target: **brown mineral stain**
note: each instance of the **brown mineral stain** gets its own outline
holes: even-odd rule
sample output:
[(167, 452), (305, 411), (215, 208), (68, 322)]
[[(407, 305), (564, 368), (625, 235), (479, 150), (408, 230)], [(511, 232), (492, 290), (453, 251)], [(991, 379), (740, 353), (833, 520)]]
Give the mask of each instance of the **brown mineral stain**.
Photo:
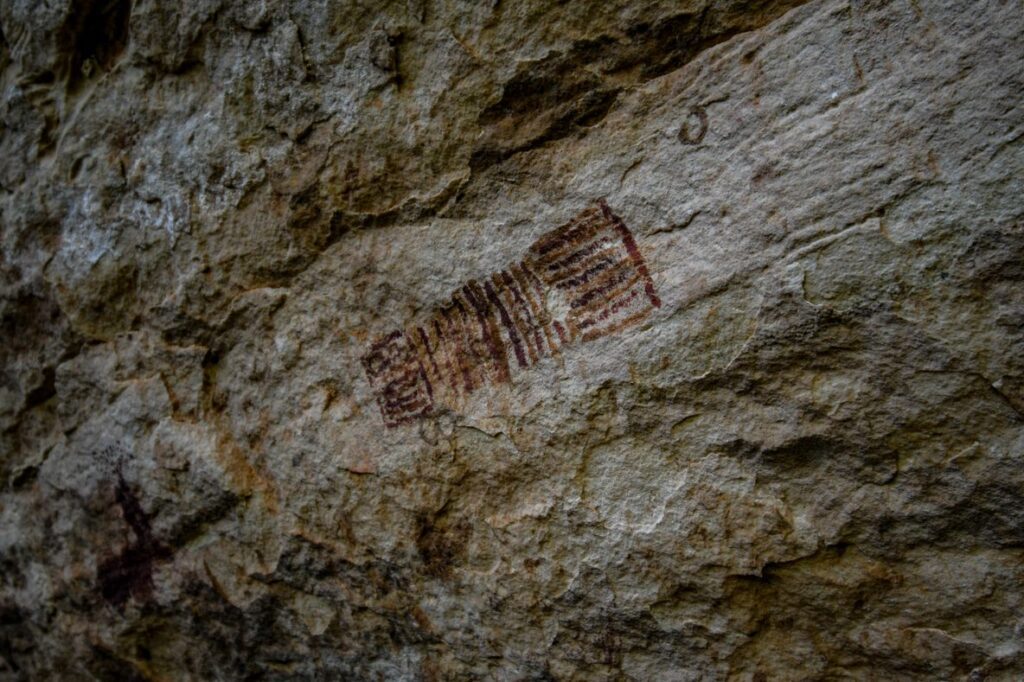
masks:
[(420, 521), (416, 545), (427, 574), (439, 578), (450, 578), (453, 566), (461, 561), (471, 532), (471, 526), (460, 521), (452, 525), (446, 525), (439, 519), (423, 516)]
[(214, 451), (218, 462), (227, 476), (232, 486), (232, 491), (242, 497), (250, 496), (255, 493), (259, 493), (259, 498), (270, 513), (276, 514), (279, 510), (279, 502), (277, 492), (269, 477), (259, 471), (248, 459), (234, 440), (228, 435), (221, 433), (218, 438), (218, 444)]

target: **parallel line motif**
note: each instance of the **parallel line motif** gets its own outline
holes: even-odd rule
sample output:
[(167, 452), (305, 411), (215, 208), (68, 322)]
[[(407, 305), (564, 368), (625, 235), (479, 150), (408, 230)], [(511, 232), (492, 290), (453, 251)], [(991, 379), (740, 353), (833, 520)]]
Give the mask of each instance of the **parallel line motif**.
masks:
[(365, 373), (375, 394), (385, 425), (391, 428), (433, 414), (440, 407), (455, 407), (483, 385), (510, 383), (516, 375), (575, 341), (590, 341), (638, 324), (661, 305), (645, 262), (630, 231), (602, 199), (565, 224), (537, 239), (520, 262), (480, 280), (469, 280), (426, 320), (394, 331), (371, 344), (361, 358)]

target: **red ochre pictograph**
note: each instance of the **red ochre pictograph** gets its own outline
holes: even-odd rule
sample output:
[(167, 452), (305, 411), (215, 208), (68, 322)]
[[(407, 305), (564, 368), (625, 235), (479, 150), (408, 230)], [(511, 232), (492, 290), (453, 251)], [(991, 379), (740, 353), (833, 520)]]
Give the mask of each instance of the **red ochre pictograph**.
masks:
[(531, 247), (523, 260), (485, 278), (469, 280), (427, 319), (380, 338), (368, 348), (361, 360), (387, 426), (392, 427), (431, 415), (440, 406), (454, 407), (483, 385), (509, 383), (519, 373), (568, 344), (593, 340), (640, 323), (660, 304), (649, 271), (630, 231), (602, 199), (562, 226), (541, 236)]

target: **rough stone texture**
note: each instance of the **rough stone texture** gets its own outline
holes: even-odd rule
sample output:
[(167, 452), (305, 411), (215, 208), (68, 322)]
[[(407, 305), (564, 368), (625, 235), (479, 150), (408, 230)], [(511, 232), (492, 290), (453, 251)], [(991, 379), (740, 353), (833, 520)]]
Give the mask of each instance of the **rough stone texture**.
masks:
[[(1024, 662), (1024, 7), (1019, 0), (714, 0), (567, 2), (164, 0), (0, 0), (0, 318), (0, 679), (341, 679), (372, 680), (1022, 679)], [(636, 325), (538, 357), (530, 369), (388, 428), (361, 360), (378, 337), (428, 317), (457, 290), (521, 260), (537, 240), (603, 199), (633, 234), (662, 304)]]

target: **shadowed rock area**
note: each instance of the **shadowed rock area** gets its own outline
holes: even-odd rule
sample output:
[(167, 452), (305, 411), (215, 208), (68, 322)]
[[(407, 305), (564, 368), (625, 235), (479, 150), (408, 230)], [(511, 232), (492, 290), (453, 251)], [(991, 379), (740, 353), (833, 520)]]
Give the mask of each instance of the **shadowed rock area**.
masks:
[(0, 680), (1022, 680), (1024, 668), (1024, 6), (1018, 0), (786, 0), (266, 2), (262, 0), (0, 0)]

